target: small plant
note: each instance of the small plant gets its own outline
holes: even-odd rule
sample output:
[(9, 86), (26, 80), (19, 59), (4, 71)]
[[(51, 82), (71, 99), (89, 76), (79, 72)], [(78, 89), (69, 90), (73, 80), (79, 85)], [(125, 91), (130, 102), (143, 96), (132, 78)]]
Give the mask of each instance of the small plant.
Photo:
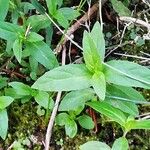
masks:
[[(146, 102), (142, 95), (133, 88), (131, 87), (140, 87), (150, 89), (150, 70), (147, 68), (131, 62), (127, 61), (117, 60), (113, 60), (108, 62), (104, 62), (105, 48), (105, 44), (102, 31), (101, 30), (100, 23), (96, 22), (91, 32), (84, 31), (83, 42), (83, 53), (85, 64), (72, 64), (61, 66), (51, 70), (46, 73), (36, 81), (32, 87), (33, 88), (45, 91), (72, 91), (64, 97), (59, 107), (59, 111), (67, 111), (71, 116), (65, 113), (58, 114), (56, 120), (56, 124), (65, 125), (66, 134), (70, 136), (70, 137), (74, 137), (77, 131), (77, 127), (74, 121), (75, 114), (72, 121), (72, 110), (74, 113), (77, 111), (81, 112), (86, 105), (89, 106), (100, 113), (106, 116), (110, 119), (120, 124), (124, 132), (124, 137), (119, 139), (115, 142), (113, 147), (122, 143), (126, 145), (126, 141), (125, 136), (131, 129), (150, 129), (150, 120), (137, 120), (133, 119), (138, 115), (138, 108), (136, 104), (142, 104), (150, 102)], [(91, 119), (84, 115), (78, 118), (81, 118), (80, 125), (83, 119), (82, 127), (86, 126), (91, 125), (88, 129), (93, 128)], [(90, 143), (87, 143), (87, 148), (86, 145), (81, 146), (81, 149), (87, 149)], [(93, 97), (95, 92), (97, 96)], [(128, 149), (127, 145), (124, 149)], [(76, 114), (79, 115), (79, 113)]]

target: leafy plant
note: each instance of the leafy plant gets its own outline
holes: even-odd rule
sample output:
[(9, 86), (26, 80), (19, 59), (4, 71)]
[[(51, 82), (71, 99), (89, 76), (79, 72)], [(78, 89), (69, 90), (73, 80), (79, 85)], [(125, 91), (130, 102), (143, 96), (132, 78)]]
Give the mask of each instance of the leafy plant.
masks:
[[(112, 120), (120, 124), (124, 132), (124, 137), (129, 130), (136, 128), (130, 125), (129, 119), (131, 115), (133, 118), (138, 115), (138, 109), (136, 104), (148, 103), (139, 92), (131, 87), (140, 87), (150, 89), (150, 71), (148, 68), (144, 67), (132, 62), (119, 60), (113, 60), (108, 62), (104, 62), (105, 44), (102, 31), (100, 25), (97, 21), (89, 34), (86, 30), (84, 33), (83, 40), (83, 53), (85, 64), (71, 64), (56, 68), (46, 73), (35, 82), (32, 87), (33, 88), (46, 91), (72, 91), (68, 96), (68, 93), (62, 101), (60, 105), (59, 111), (75, 111), (82, 106), (82, 110), (86, 104), (102, 114), (106, 116)], [(57, 115), (56, 124), (65, 125), (66, 133), (68, 135), (71, 137), (75, 136), (77, 129), (74, 121), (70, 121), (71, 119), (69, 114), (63, 113)], [(93, 91), (91, 94), (96, 93), (100, 101), (96, 101), (91, 98), (90, 100), (88, 96), (85, 100), (80, 98), (87, 88)], [(84, 122), (82, 126), (86, 126), (86, 118)], [(72, 132), (67, 131), (67, 129), (72, 130)], [(76, 93), (78, 93), (78, 97), (76, 97)], [(133, 119), (132, 121), (139, 122)], [(73, 91), (71, 90), (79, 90), (77, 91)], [(86, 101), (93, 100), (90, 102)], [(79, 91), (84, 91), (83, 93)], [(72, 123), (72, 128), (70, 127)], [(119, 145), (118, 143), (114, 145)], [(78, 122), (81, 124), (81, 121)], [(70, 125), (68, 128), (68, 124)], [(119, 143), (118, 141), (115, 142)], [(73, 100), (76, 99), (76, 101)]]

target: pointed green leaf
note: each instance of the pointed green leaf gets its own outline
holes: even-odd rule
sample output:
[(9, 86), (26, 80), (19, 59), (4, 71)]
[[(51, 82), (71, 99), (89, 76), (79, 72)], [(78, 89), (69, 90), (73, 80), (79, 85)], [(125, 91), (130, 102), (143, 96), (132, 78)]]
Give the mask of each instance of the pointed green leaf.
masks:
[(104, 63), (104, 68), (105, 66), (104, 72), (106, 79), (107, 82), (113, 83), (119, 85), (134, 87), (140, 87), (148, 89), (150, 89), (150, 69), (149, 69), (145, 67), (132, 62), (126, 61), (117, 60), (113, 60), (106, 63)]
[(107, 98), (120, 100), (121, 101), (131, 102), (139, 104), (145, 103), (146, 101), (142, 94), (136, 90), (130, 87), (128, 87), (116, 85), (109, 84), (108, 86), (107, 84)]
[(90, 89), (84, 89), (86, 90), (81, 90), (73, 91), (69, 93), (64, 97), (59, 106), (59, 111), (68, 111), (72, 110), (74, 111), (78, 109), (79, 107), (84, 106), (86, 101), (91, 100), (94, 96), (94, 92)]
[(146, 129), (150, 130), (150, 120), (149, 119), (147, 120), (132, 120), (127, 122), (125, 126), (127, 129), (127, 130), (136, 129)]
[(52, 16), (56, 13), (57, 7), (58, 5), (60, 8), (61, 4), (62, 6), (63, 0), (46, 0), (47, 5), (49, 12)]
[(126, 7), (125, 6), (121, 1), (115, 0), (111, 0), (112, 5), (114, 10), (120, 15), (118, 16), (131, 16), (131, 11)]
[(97, 141), (90, 141), (80, 146), (80, 150), (111, 150), (111, 149), (106, 143)]
[(101, 69), (101, 63), (100, 54), (99, 54), (95, 44), (90, 34), (91, 33), (89, 33), (86, 31), (85, 30), (83, 37), (83, 54), (86, 65), (89, 70), (93, 72), (100, 71)]
[(103, 102), (98, 101), (94, 101), (92, 102), (87, 102), (87, 105), (91, 107), (95, 110), (99, 112), (100, 113), (101, 113), (114, 121), (115, 121), (121, 125), (123, 126), (125, 123), (127, 118), (122, 111), (116, 108), (115, 108), (109, 104), (103, 101)]
[(110, 104), (114, 107), (119, 109), (124, 112), (130, 114), (128, 115), (138, 116), (139, 115), (138, 106), (135, 104), (131, 102), (121, 101), (122, 100), (113, 99), (109, 98), (111, 99), (107, 98), (106, 97), (105, 102), (108, 102), (106, 103)]
[(2, 20), (2, 22), (5, 18), (7, 14), (9, 7), (9, 0), (5, 0), (4, 2), (4, 0), (0, 0), (0, 20)]
[(12, 103), (14, 99), (12, 97), (8, 96), (0, 96), (0, 109), (3, 109), (10, 105)]
[(36, 89), (42, 90), (45, 91), (66, 91), (77, 90), (84, 89), (90, 87), (90, 81), (91, 75), (89, 71), (87, 69), (85, 65), (79, 64), (71, 64), (69, 65), (61, 66), (54, 69), (46, 73), (36, 81), (32, 87)]
[(8, 119), (7, 112), (4, 108), (4, 110), (0, 110), (0, 138), (1, 136), (4, 141), (7, 135), (8, 125)]
[(42, 41), (44, 38), (40, 35), (34, 32), (33, 32), (29, 33), (29, 35), (27, 37), (27, 41), (30, 42), (35, 42)]
[(36, 60), (44, 66), (49, 69), (56, 68), (54, 67), (58, 66), (58, 63), (56, 58), (54, 54), (48, 45), (42, 41), (38, 41), (40, 42), (29, 43), (26, 45), (28, 50), (29, 50), (32, 57), (36, 59)]
[(64, 8), (59, 8), (61, 9), (57, 10), (57, 13), (59, 13), (63, 15), (67, 20), (73, 20), (79, 16), (80, 14), (78, 11), (72, 8), (66, 7), (62, 7)]
[(80, 115), (77, 119), (79, 123), (83, 128), (88, 129), (93, 129), (94, 127), (94, 123), (91, 117), (90, 117), (86, 115), (82, 115), (81, 117)]
[(128, 142), (126, 138), (125, 137), (121, 137), (121, 138), (116, 139), (113, 145), (111, 150), (128, 150), (129, 148)]
[(106, 89), (106, 83), (104, 74), (100, 72), (96, 73), (92, 76), (91, 83), (92, 87), (93, 85), (94, 90), (101, 100), (104, 100), (105, 99)]
[(102, 61), (104, 61), (105, 53), (105, 43), (104, 36), (102, 32), (101, 27), (99, 22), (96, 22), (91, 32), (91, 37), (93, 40), (95, 44), (98, 51), (99, 57), (100, 57)]
[(22, 53), (22, 44), (20, 40), (18, 39), (16, 39), (13, 45), (13, 51), (15, 56), (19, 63), (21, 63)]

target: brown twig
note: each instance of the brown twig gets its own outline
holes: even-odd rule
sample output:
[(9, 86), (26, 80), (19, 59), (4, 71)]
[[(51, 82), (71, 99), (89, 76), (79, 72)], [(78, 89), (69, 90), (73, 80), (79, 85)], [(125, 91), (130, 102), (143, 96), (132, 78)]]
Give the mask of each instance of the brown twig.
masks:
[[(97, 3), (93, 5), (90, 9), (90, 11), (88, 11), (78, 20), (72, 25), (66, 33), (68, 36), (69, 36), (75, 32), (81, 25), (88, 21), (89, 17), (90, 19), (98, 9), (99, 4)], [(61, 50), (63, 46), (64, 45), (65, 45), (68, 40), (68, 38), (64, 37), (65, 38), (61, 41), (62, 42), (57, 45), (55, 50), (57, 54), (58, 53), (62, 51)], [(102, 0), (102, 4), (100, 5), (104, 5), (104, 3), (108, 0)]]
[(15, 76), (16, 76), (20, 78), (21, 78), (25, 79), (26, 77), (26, 76), (12, 70), (4, 69), (1, 70), (12, 77)]

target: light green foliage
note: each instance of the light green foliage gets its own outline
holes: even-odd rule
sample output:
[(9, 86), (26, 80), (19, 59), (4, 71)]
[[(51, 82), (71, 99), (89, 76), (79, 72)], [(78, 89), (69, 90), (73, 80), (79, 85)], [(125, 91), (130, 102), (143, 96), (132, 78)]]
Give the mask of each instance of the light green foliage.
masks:
[(128, 150), (129, 148), (128, 142), (126, 138), (125, 137), (121, 137), (118, 139), (116, 139), (113, 145), (111, 150)]
[(91, 82), (92, 87), (93, 86), (95, 92), (99, 97), (102, 101), (103, 100), (105, 99), (106, 89), (106, 83), (104, 74), (100, 72), (95, 73), (92, 77)]
[(35, 100), (38, 104), (46, 109), (48, 109), (49, 106), (49, 109), (52, 109), (54, 105), (54, 103), (51, 97), (48, 96), (50, 95), (46, 92), (42, 91), (38, 91), (38, 93), (34, 96)]
[(0, 110), (4, 109), (12, 103), (14, 99), (12, 97), (6, 96), (0, 96)]
[(38, 42), (43, 40), (44, 38), (38, 34), (34, 32), (33, 32), (29, 33), (29, 35), (27, 37), (27, 41), (32, 43), (33, 42)]
[(77, 11), (79, 10), (75, 10), (72, 8), (66, 7), (60, 8), (62, 4), (63, 0), (46, 0), (47, 5), (49, 12), (49, 14), (53, 16), (61, 26), (67, 29), (69, 26), (69, 21), (71, 21), (78, 17), (81, 14)]
[(16, 39), (13, 45), (13, 51), (15, 56), (19, 63), (21, 63), (22, 53), (22, 44), (20, 40), (18, 39)]
[(30, 24), (32, 28), (32, 31), (36, 31), (36, 32), (40, 30), (41, 29), (48, 27), (50, 24), (50, 23), (47, 17), (45, 16), (47, 15), (32, 15), (34, 16), (30, 16), (27, 21), (27, 24)]
[(119, 16), (131, 16), (131, 12), (121, 1), (115, 0), (111, 0), (112, 5), (114, 10), (117, 12)]
[(90, 81), (91, 75), (87, 68), (86, 69), (85, 65), (81, 64), (75, 65), (77, 64), (71, 64), (69, 65), (61, 66), (54, 69), (46, 73), (36, 81), (32, 87), (33, 88), (45, 91), (65, 91), (78, 90), (90, 87)]
[(9, 1), (11, 0), (7, 0), (3, 1), (5, 0), (0, 0), (0, 20), (2, 20), (2, 22), (5, 18), (7, 14), (9, 7)]
[(65, 113), (61, 113), (58, 115), (57, 116), (55, 121), (56, 123), (57, 124), (61, 126), (64, 126), (65, 124), (65, 130), (67, 135), (72, 138), (76, 135), (77, 131), (77, 127), (76, 122), (72, 119), (71, 119), (69, 115)]
[(90, 141), (80, 146), (80, 150), (92, 150), (90, 149), (97, 150), (111, 150), (111, 148), (105, 143), (97, 141)]
[(27, 45), (26, 45), (29, 52), (31, 56), (44, 66), (49, 69), (51, 69), (59, 65), (58, 64), (58, 63), (56, 58), (54, 54), (48, 45), (42, 41), (39, 42), (27, 43)]
[(0, 75), (0, 89), (1, 89), (7, 85), (7, 78), (1, 77)]
[(18, 95), (24, 95), (22, 96), (31, 95), (32, 90), (29, 86), (24, 84), (20, 82), (10, 82), (9, 84), (12, 88), (13, 86), (13, 88), (16, 92)]
[(105, 65), (105, 69), (104, 73), (106, 78), (106, 81), (112, 83), (119, 85), (121, 85), (129, 87), (140, 87), (148, 89), (150, 89), (150, 69), (147, 68), (143, 66), (141, 66), (135, 63), (127, 61), (117, 60), (113, 60), (106, 63), (108, 64)]
[(8, 119), (7, 112), (4, 108), (4, 110), (0, 110), (0, 136), (4, 141), (5, 139), (7, 134), (8, 126)]
[(93, 129), (94, 127), (94, 123), (91, 117), (90, 117), (86, 115), (83, 115), (77, 118), (79, 123), (83, 128), (88, 129)]
[(78, 109), (79, 107), (83, 107), (85, 106), (85, 102), (92, 99), (94, 96), (94, 92), (90, 89), (87, 89), (83, 90), (73, 91), (69, 93), (64, 97), (59, 106), (59, 111), (70, 111), (70, 110), (74, 111)]
[(134, 89), (130, 87), (119, 86), (113, 85), (108, 85), (107, 88), (107, 96), (105, 100), (108, 103), (117, 108), (118, 108), (123, 111), (129, 114), (132, 114), (133, 116), (137, 116), (139, 112), (138, 113), (138, 108), (136, 104), (140, 103), (140, 104), (144, 103), (148, 103), (141, 94)]
[(11, 23), (5, 22), (0, 21), (0, 31), (1, 35), (0, 33), (0, 38), (10, 41), (14, 41), (13, 42), (17, 39), (18, 36), (19, 38), (19, 34), (20, 35), (24, 32), (25, 32), (23, 28), (22, 27)]

